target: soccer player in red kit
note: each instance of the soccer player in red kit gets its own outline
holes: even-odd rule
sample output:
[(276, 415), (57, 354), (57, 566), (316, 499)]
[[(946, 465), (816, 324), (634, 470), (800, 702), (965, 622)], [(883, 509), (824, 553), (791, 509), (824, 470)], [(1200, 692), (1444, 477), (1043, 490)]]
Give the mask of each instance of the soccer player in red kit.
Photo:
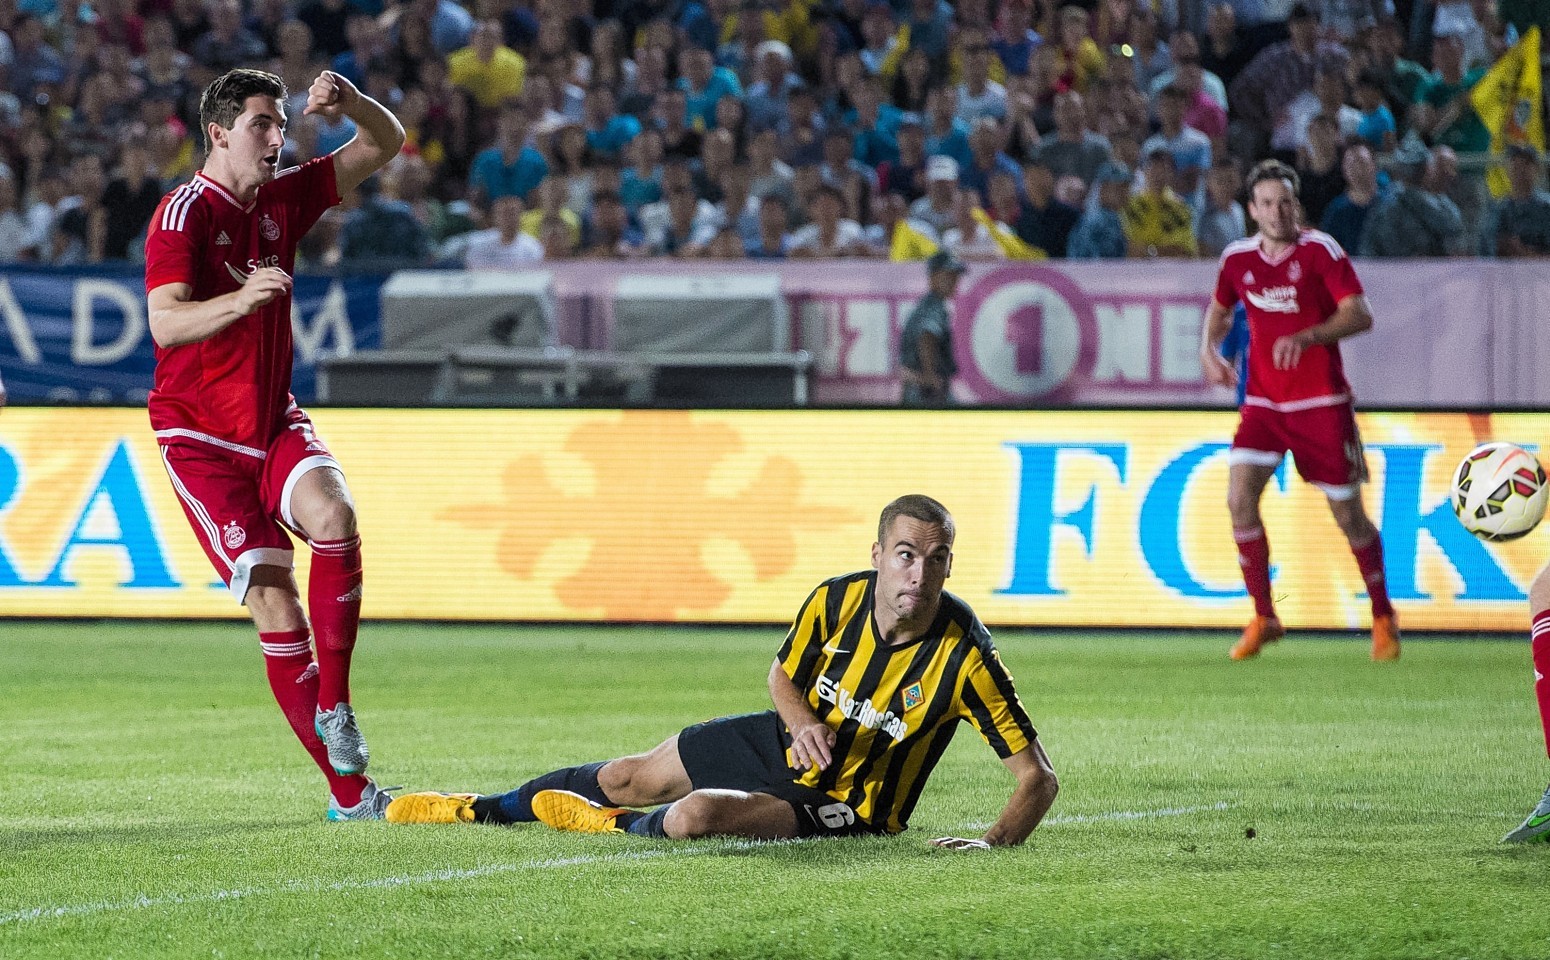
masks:
[(1250, 214), (1260, 227), (1257, 235), (1228, 245), (1223, 253), (1215, 294), (1205, 313), (1201, 360), (1207, 382), (1228, 387), (1236, 383), (1236, 371), (1218, 352), (1237, 302), (1245, 303), (1250, 330), (1247, 391), (1230, 453), (1229, 508), (1243, 576), (1255, 606), (1255, 615), (1230, 653), (1233, 659), (1248, 659), (1286, 632), (1276, 615), (1271, 594), (1269, 548), (1259, 510), (1261, 495), (1287, 451), (1292, 453), (1300, 475), (1325, 493), (1335, 520), (1348, 541), (1368, 590), (1373, 615), (1372, 656), (1376, 661), (1398, 659), (1401, 634), (1388, 596), (1380, 535), (1365, 511), (1359, 491), (1368, 474), (1355, 420), (1353, 395), (1344, 375), (1338, 342), (1372, 327), (1372, 312), (1349, 259), (1330, 235), (1299, 226), (1298, 175), (1282, 162), (1264, 161), (1249, 174)]
[[(1530, 588), (1529, 597), (1531, 616), (1531, 652), (1534, 675), (1534, 687), (1545, 738), (1547, 753), (1550, 753), (1550, 563), (1538, 573)], [(1547, 787), (1540, 801), (1520, 825), (1502, 838), (1505, 843), (1550, 842), (1550, 787)]]
[[(369, 754), (350, 705), (349, 668), (360, 616), (362, 568), (354, 505), (341, 468), (289, 392), (292, 364), (291, 279), (297, 243), (323, 213), (398, 153), (405, 137), (394, 115), (337, 73), (323, 71), (310, 87), (304, 113), (351, 119), (357, 136), (332, 154), (287, 170), (277, 169), (286, 125), (284, 83), (270, 73), (238, 68), (216, 79), (202, 94), (200, 113), (208, 150), (203, 170), (162, 200), (149, 225), (146, 243), (148, 314), (158, 360), (148, 410), (169, 477), (200, 543), (237, 601), (246, 605), (258, 630), (270, 685), (291, 727), (326, 775), (330, 787), (329, 820), (380, 819), (390, 797), (365, 775)], [(289, 529), (304, 538), (314, 553), (307, 595), (316, 657), (293, 571)]]

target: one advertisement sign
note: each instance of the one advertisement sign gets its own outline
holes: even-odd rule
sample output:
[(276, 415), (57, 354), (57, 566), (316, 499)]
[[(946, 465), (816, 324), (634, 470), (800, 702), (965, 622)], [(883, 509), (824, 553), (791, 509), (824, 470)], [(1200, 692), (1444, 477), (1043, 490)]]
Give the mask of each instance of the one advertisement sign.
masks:
[[(147, 320), (143, 270), (127, 267), (60, 269), (9, 264), (0, 275), (0, 375), (12, 401), (143, 403), (153, 383), (154, 347)], [(293, 392), (305, 401), (314, 394), (316, 361), (323, 356), (346, 354), (380, 345), (378, 295), (386, 276), (362, 274), (337, 277), (298, 275), (293, 290), (292, 322), (294, 342)]]
[[(1104, 627), (1236, 627), (1251, 613), (1236, 563), (1225, 503), (1231, 413), (1144, 411), (1060, 412), (408, 410), (315, 410), (320, 433), (345, 466), (359, 509), (367, 569), (365, 612), (368, 617), (531, 621), (784, 622), (820, 579), (868, 566), (878, 513), (892, 498), (912, 491), (937, 496), (956, 516), (957, 534), (950, 589), (967, 599), (990, 625), (1086, 625)], [(239, 617), (195, 541), (163, 469), (142, 410), (14, 409), (0, 413), (0, 616)], [(1458, 459), (1484, 438), (1530, 443), (1550, 430), (1550, 415), (1368, 413), (1359, 418), (1374, 479), (1363, 495), (1383, 533), (1390, 593), (1410, 629), (1522, 630), (1526, 619), (1526, 590), (1545, 555), (1542, 533), (1507, 544), (1484, 544), (1466, 533), (1450, 512), (1448, 482)], [(1262, 502), (1281, 614), (1292, 628), (1354, 628), (1368, 622), (1364, 584), (1322, 496), (1285, 463)], [(307, 550), (297, 551), (298, 577), (306, 576)]]

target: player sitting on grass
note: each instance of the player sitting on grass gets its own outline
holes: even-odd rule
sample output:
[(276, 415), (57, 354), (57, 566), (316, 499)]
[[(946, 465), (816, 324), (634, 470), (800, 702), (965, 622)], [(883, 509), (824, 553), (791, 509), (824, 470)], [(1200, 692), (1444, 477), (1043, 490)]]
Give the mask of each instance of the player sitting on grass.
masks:
[[(1534, 675), (1534, 686), (1548, 753), (1550, 750), (1550, 563), (1538, 573), (1531, 587), (1529, 595), (1532, 614), (1531, 652)], [(1505, 843), (1550, 842), (1550, 787), (1547, 787), (1542, 799), (1525, 820), (1502, 839)]]
[(999, 818), (982, 839), (939, 838), (932, 843), (957, 850), (1021, 844), (1045, 816), (1057, 793), (1056, 777), (986, 629), (964, 602), (942, 589), (951, 569), (954, 522), (944, 506), (929, 497), (911, 494), (889, 504), (882, 512), (870, 570), (837, 577), (818, 585), (799, 613), (767, 677), (775, 711), (725, 717), (688, 727), (645, 754), (557, 770), (500, 795), (420, 793), (399, 797), (387, 807), (387, 820), (400, 823), (545, 823), (558, 829), (592, 833), (627, 832), (649, 837), (739, 836), (762, 839), (903, 832), (928, 778), (962, 719), (972, 723), (1016, 777), (1017, 785)]

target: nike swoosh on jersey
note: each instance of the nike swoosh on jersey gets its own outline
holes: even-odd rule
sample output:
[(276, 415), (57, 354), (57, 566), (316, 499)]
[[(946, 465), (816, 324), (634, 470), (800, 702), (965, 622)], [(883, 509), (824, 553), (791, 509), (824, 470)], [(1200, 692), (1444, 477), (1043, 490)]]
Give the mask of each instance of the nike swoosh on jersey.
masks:
[(826, 644), (821, 648), (824, 653), (832, 655), (848, 653), (849, 651), (827, 644)]

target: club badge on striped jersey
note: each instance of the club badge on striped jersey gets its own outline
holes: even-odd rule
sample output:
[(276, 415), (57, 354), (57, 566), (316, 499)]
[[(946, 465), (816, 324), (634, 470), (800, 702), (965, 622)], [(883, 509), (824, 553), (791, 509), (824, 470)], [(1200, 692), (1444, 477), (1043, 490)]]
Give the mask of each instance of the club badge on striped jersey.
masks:
[(903, 708), (907, 711), (921, 704), (924, 699), (921, 683), (917, 682), (903, 690)]

